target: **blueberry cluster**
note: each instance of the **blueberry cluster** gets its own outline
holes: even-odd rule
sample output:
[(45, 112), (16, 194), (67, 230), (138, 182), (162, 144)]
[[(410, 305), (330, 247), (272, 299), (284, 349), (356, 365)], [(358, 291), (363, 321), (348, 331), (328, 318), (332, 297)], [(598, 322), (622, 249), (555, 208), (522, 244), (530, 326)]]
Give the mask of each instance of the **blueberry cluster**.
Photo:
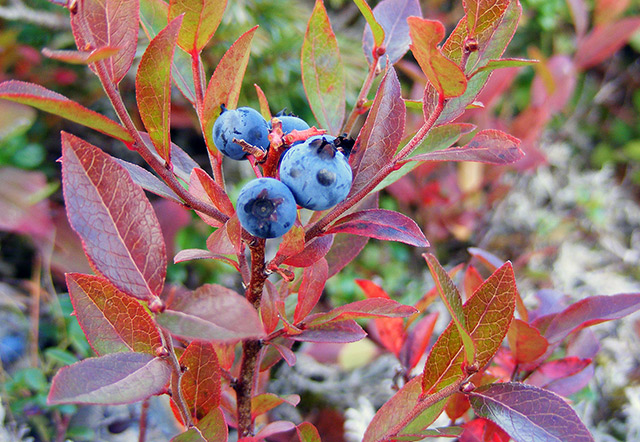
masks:
[[(280, 162), (279, 173), (280, 180), (273, 178), (256, 178), (242, 188), (237, 201), (237, 212), (241, 225), (252, 235), (264, 238), (274, 238), (284, 235), (295, 223), (297, 212), (296, 204), (304, 208), (318, 211), (327, 209), (344, 200), (350, 191), (352, 180), (352, 171), (348, 163), (348, 150), (340, 146), (345, 138), (326, 135), (314, 135), (303, 141), (295, 142), (283, 155)], [(224, 110), (213, 125), (213, 137), (216, 147), (225, 155), (236, 160), (246, 159), (247, 153), (237, 141), (241, 140), (265, 152), (269, 151), (269, 134), (272, 129), (271, 122), (267, 122), (256, 110), (246, 107), (242, 107), (235, 110)], [(296, 116), (280, 113), (275, 116), (281, 121), (283, 134), (287, 134), (294, 130), (303, 131), (311, 128), (306, 122)]]

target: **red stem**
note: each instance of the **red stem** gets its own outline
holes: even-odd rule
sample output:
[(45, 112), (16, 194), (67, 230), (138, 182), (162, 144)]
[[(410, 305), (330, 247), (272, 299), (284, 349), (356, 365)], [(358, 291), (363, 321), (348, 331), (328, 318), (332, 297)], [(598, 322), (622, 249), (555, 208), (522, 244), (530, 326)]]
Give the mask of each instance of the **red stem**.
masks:
[(366, 98), (371, 88), (373, 81), (378, 73), (378, 66), (379, 56), (375, 50), (373, 56), (374, 58), (372, 62), (366, 79), (357, 98), (356, 103), (349, 116), (341, 132), (349, 134), (358, 118), (361, 114), (363, 110), (363, 104), (366, 100)]

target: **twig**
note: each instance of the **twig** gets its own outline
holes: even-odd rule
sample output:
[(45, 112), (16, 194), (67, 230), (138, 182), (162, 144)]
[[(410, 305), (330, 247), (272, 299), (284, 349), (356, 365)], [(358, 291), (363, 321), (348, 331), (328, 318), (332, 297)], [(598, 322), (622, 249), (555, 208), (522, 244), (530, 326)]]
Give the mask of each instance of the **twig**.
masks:
[(352, 110), (341, 132), (349, 134), (358, 118), (362, 113), (364, 109), (364, 104), (366, 101), (367, 96), (370, 90), (374, 79), (378, 73), (378, 66), (379, 56), (375, 50), (373, 54), (374, 59), (370, 66), (369, 72), (367, 77), (356, 100), (356, 104)]
[(141, 409), (139, 421), (139, 435), (138, 442), (145, 442), (146, 438), (147, 418), (150, 402), (149, 397), (143, 401), (141, 405)]
[(189, 409), (184, 398), (183, 392), (180, 387), (181, 380), (184, 373), (183, 372), (180, 364), (175, 352), (171, 335), (165, 331), (161, 331), (160, 335), (163, 341), (163, 346), (169, 350), (168, 355), (174, 372), (177, 379), (175, 386), (177, 391), (172, 391), (174, 400), (182, 416), (184, 424), (189, 428), (193, 426), (193, 423)]

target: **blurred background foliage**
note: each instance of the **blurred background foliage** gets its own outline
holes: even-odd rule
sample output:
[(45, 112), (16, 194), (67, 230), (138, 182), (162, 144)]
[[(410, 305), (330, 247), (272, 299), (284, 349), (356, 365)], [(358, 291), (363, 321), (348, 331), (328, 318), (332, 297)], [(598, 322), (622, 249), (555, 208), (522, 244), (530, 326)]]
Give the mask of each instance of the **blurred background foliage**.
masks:
[[(63, 428), (73, 440), (96, 440), (93, 428), (70, 420), (77, 408), (72, 406), (47, 407), (45, 399), (51, 377), (57, 368), (92, 354), (67, 300), (62, 274), (67, 271), (83, 271), (87, 266), (77, 239), (66, 224), (59, 181), (60, 130), (69, 131), (125, 160), (141, 163), (135, 154), (108, 138), (54, 116), (0, 100), (0, 313), (3, 326), (0, 335), (0, 391), (9, 421), (28, 426), (26, 432), (36, 440), (53, 441)], [(640, 33), (636, 33), (622, 49), (596, 65), (576, 71), (575, 88), (562, 106), (553, 110), (537, 132), (531, 134), (531, 151), (543, 154), (529, 166), (528, 172), (545, 163), (543, 143), (568, 142), (572, 163), (585, 170), (613, 169), (614, 182), (627, 187), (636, 205), (640, 199)], [(510, 182), (503, 179), (503, 171), (467, 169), (459, 165), (417, 167), (413, 175), (380, 195), (380, 207), (402, 211), (418, 221), (443, 262), (455, 264), (468, 259), (467, 247), (482, 243), (491, 230), (492, 210), (509, 193)], [(258, 23), (239, 105), (258, 107), (254, 83), (264, 90), (273, 113), (286, 109), (314, 124), (300, 78), (300, 49), (313, 2), (282, 0), (231, 0), (221, 25), (203, 55), (208, 78), (227, 48), (244, 32)], [(0, 0), (0, 81), (14, 79), (41, 84), (110, 117), (115, 117), (97, 79), (85, 67), (65, 64), (42, 56), (41, 48), (72, 49), (74, 44), (64, 9), (44, 0)], [(509, 79), (510, 88), (499, 91), (486, 111), (473, 114), (472, 121), (480, 126), (517, 129), (518, 118), (530, 111), (536, 99), (535, 79), (550, 76), (547, 61), (560, 56), (572, 57), (576, 53), (577, 41), (574, 14), (567, 0), (521, 0), (524, 14), (507, 55), (541, 59), (539, 67), (518, 69)], [(412, 304), (425, 293), (425, 265), (418, 251), (402, 244), (371, 241), (356, 260), (326, 285), (326, 303), (337, 305), (362, 298), (354, 278), (373, 279), (398, 301)], [(350, 0), (326, 0), (345, 66), (348, 110), (352, 107), (368, 68), (361, 46), (364, 21)], [(179, 208), (157, 205), (161, 221), (170, 224), (168, 238), (174, 250), (203, 247), (211, 228)], [(204, 283), (216, 282), (240, 288), (234, 272), (218, 261), (199, 261), (169, 266), (168, 282), (193, 288)], [(178, 92), (174, 92), (172, 140), (203, 165), (207, 164), (206, 151), (191, 108)], [(458, 0), (420, 1), (424, 16), (442, 21), (450, 32), (464, 12)], [(420, 98), (425, 79), (416, 77), (410, 53), (397, 67), (406, 98)], [(492, 252), (516, 261), (530, 251), (531, 244), (512, 235), (493, 241)], [(135, 109), (134, 68), (120, 86), (130, 109)], [(586, 193), (580, 213), (596, 218), (603, 205)], [(640, 0), (621, 1), (619, 16), (634, 17), (640, 14)], [(596, 5), (605, 2), (587, 0), (591, 27), (608, 17)], [(249, 179), (249, 171), (228, 168), (229, 181)], [(557, 224), (539, 225), (538, 236), (557, 232)], [(148, 42), (141, 32), (139, 56)], [(542, 286), (548, 282), (548, 276), (536, 275)], [(16, 427), (13, 436), (22, 438), (25, 432)], [(238, 188), (229, 188), (233, 201)]]

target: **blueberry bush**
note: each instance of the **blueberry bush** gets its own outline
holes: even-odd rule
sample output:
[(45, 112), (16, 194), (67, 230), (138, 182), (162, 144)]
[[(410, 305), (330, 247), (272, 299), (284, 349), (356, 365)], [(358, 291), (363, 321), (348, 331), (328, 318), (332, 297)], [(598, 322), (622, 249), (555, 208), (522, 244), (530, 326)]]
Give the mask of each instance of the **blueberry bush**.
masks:
[[(260, 109), (238, 106), (257, 26), (244, 31), (212, 66), (205, 66), (203, 54), (231, 6), (224, 0), (68, 0), (67, 8), (77, 50), (45, 50), (50, 58), (87, 66), (99, 79), (118, 121), (33, 82), (10, 80), (0, 83), (0, 98), (52, 113), (112, 138), (145, 160), (146, 169), (109, 153), (90, 142), (63, 130), (61, 137), (62, 185), (66, 215), (90, 266), (85, 272), (66, 272), (65, 279), (75, 319), (95, 355), (58, 369), (46, 397), (46, 405), (63, 415), (71, 404), (146, 404), (152, 395), (169, 395), (175, 417), (183, 429), (172, 441), (281, 440), (318, 441), (327, 437), (308, 421), (269, 420), (269, 411), (282, 404), (299, 405), (301, 396), (279, 397), (268, 391), (269, 374), (277, 364), (295, 365), (300, 343), (351, 343), (370, 335), (380, 349), (394, 355), (402, 368), (394, 380), (396, 393), (377, 411), (362, 435), (365, 442), (419, 440), (432, 437), (502, 441), (590, 441), (594, 439), (565, 398), (585, 387), (598, 349), (581, 334), (587, 326), (624, 317), (640, 308), (640, 293), (593, 297), (562, 308), (527, 309), (518, 292), (513, 266), (482, 249), (471, 249), (476, 264), (463, 264), (447, 271), (433, 254), (421, 249), (421, 266), (431, 274), (436, 286), (409, 306), (392, 299), (379, 285), (365, 278), (356, 281), (366, 298), (331, 307), (321, 301), (327, 280), (347, 268), (372, 238), (422, 249), (430, 246), (421, 226), (400, 211), (380, 208), (378, 192), (403, 180), (418, 166), (454, 162), (523, 168), (534, 149), (502, 130), (459, 120), (484, 105), (478, 100), (494, 72), (536, 64), (532, 60), (503, 57), (520, 21), (522, 8), (518, 0), (467, 0), (462, 2), (461, 17), (447, 37), (443, 23), (424, 17), (418, 0), (383, 0), (373, 8), (364, 0), (353, 2), (366, 21), (361, 44), (368, 64), (359, 92), (351, 91), (337, 39), (323, 1), (317, 0), (308, 20), (300, 57), (301, 81), (313, 122), (281, 112), (272, 117), (269, 101), (277, 101), (256, 84), (254, 91)], [(161, 220), (144, 191), (195, 212), (212, 230), (204, 245), (171, 252)], [(190, 290), (166, 283), (169, 259), (176, 263), (194, 260), (217, 260), (233, 270), (237, 287), (211, 282)], [(188, 103), (195, 128), (201, 132), (208, 165), (200, 164), (174, 142), (175, 102)], [(438, 298), (452, 319), (433, 343), (436, 314), (428, 309)], [(396, 66), (409, 73), (410, 64), (418, 81), (418, 98), (407, 98)], [(222, 166), (244, 168), (256, 177), (244, 184), (228, 178)], [(135, 77), (135, 100), (121, 93), (130, 75)], [(60, 418), (56, 436), (63, 441), (68, 420)], [(443, 412), (450, 418), (450, 426), (432, 428)], [(141, 413), (140, 440), (145, 440), (145, 413)], [(144, 48), (134, 73), (137, 48)]]

